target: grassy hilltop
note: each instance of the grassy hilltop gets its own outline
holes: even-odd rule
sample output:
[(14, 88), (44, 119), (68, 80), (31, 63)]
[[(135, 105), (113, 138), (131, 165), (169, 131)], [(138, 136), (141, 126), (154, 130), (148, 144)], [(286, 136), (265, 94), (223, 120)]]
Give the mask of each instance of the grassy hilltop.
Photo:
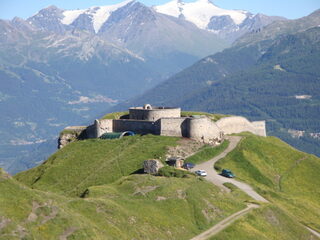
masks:
[(0, 196), (0, 211), (4, 221), (10, 223), (0, 230), (3, 239), (19, 239), (23, 236), (33, 239), (57, 239), (66, 231), (73, 230), (72, 236), (76, 239), (153, 239), (155, 235), (160, 239), (188, 239), (201, 232), (231, 214), (245, 207), (244, 198), (239, 199), (233, 194), (222, 193), (219, 189), (210, 183), (191, 175), (186, 178), (175, 178), (157, 177), (148, 175), (132, 174), (140, 169), (143, 160), (151, 158), (163, 158), (167, 147), (176, 145), (178, 138), (147, 135), (131, 137), (115, 140), (102, 140), (94, 139), (71, 143), (53, 155), (42, 165), (11, 178), (0, 181), (0, 191), (7, 194)]
[[(148, 135), (130, 137), (114, 140), (93, 139), (73, 142), (54, 154), (40, 166), (18, 174), (13, 178), (1, 171), (0, 178), (0, 239), (60, 239), (104, 239), (189, 239), (202, 232), (228, 216), (246, 207), (246, 202), (252, 201), (249, 197), (238, 189), (232, 187), (232, 193), (223, 192), (212, 184), (196, 176), (189, 175), (182, 178), (154, 176), (139, 174), (143, 161), (152, 158), (164, 159), (168, 147), (181, 144), (178, 138)], [(319, 231), (320, 212), (319, 193), (319, 178), (320, 160), (314, 156), (297, 151), (276, 138), (270, 137), (259, 137), (249, 134), (244, 134), (239, 146), (224, 159), (218, 163), (218, 167), (227, 167), (232, 169), (240, 179), (249, 183), (271, 202), (241, 218), (211, 239), (314, 239), (302, 224)], [(195, 161), (200, 161), (199, 156), (217, 155), (223, 148), (208, 152), (208, 147), (201, 148), (199, 153), (195, 155)]]
[(168, 137), (159, 137), (151, 135), (142, 137), (136, 136), (125, 138), (112, 140), (90, 139), (71, 143), (55, 153), (43, 164), (30, 170), (17, 174), (16, 179), (34, 188), (42, 190), (47, 190), (71, 196), (80, 196), (88, 187), (98, 185), (111, 183), (119, 179), (124, 176), (127, 176), (141, 169), (143, 161), (149, 159), (164, 159), (166, 148), (177, 144), (178, 138)]

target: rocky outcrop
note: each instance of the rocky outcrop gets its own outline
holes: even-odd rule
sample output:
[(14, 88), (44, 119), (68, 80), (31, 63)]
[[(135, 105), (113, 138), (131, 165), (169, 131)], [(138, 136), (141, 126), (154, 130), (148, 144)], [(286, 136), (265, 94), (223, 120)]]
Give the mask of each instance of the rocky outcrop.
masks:
[(68, 127), (63, 130), (60, 134), (58, 141), (58, 149), (60, 149), (62, 148), (71, 142), (76, 141), (74, 140), (85, 138), (84, 134), (86, 134), (86, 131), (85, 131), (87, 127), (85, 126), (75, 126), (71, 127)]
[(145, 160), (143, 165), (144, 167), (144, 172), (150, 174), (154, 174), (158, 173), (158, 170), (164, 166), (160, 161), (155, 159), (150, 159), (152, 160)]

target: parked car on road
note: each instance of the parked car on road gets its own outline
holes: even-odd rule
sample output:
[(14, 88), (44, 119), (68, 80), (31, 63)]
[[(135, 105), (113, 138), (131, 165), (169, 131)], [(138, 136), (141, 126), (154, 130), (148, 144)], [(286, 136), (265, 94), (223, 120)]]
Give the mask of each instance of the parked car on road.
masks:
[(195, 173), (196, 175), (204, 177), (207, 176), (207, 172), (204, 170), (199, 170), (195, 171)]
[(190, 169), (194, 168), (195, 166), (195, 164), (191, 163), (184, 163), (182, 167), (185, 169), (189, 170)]
[(235, 176), (232, 172), (231, 170), (227, 169), (223, 169), (221, 175), (225, 177), (232, 178), (236, 177)]

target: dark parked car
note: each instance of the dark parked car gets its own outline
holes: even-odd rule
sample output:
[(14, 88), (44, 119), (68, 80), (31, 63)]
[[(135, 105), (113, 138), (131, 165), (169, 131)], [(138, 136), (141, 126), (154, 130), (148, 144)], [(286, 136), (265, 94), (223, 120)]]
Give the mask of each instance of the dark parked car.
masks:
[(236, 176), (230, 171), (232, 170), (224, 169), (223, 169), (221, 174), (222, 176), (230, 178), (234, 178)]
[(182, 167), (184, 167), (182, 168), (189, 170), (187, 169), (191, 169), (195, 167), (195, 164), (191, 163), (184, 163)]

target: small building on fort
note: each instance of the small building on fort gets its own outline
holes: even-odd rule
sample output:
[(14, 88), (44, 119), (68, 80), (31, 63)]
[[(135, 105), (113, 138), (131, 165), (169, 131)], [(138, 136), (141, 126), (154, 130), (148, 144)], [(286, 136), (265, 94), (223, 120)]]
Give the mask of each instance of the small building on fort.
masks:
[[(121, 117), (118, 119), (103, 119), (95, 120), (93, 125), (81, 128), (86, 134), (81, 134), (87, 138), (98, 138), (107, 133), (133, 132), (139, 134), (151, 134), (165, 136), (184, 137), (210, 144), (216, 144), (222, 141), (225, 134), (230, 134), (243, 132), (247, 131), (260, 136), (266, 136), (266, 132), (265, 121), (261, 121), (251, 122), (245, 118), (237, 116), (225, 117), (215, 122), (207, 116), (201, 115), (182, 117), (180, 108), (162, 107), (155, 107), (147, 104), (142, 107), (133, 107), (129, 109), (129, 114)], [(60, 141), (69, 142), (67, 138), (62, 140), (60, 136)], [(68, 127), (64, 130), (72, 129), (74, 127)], [(59, 144), (59, 148), (63, 147), (64, 145)]]

